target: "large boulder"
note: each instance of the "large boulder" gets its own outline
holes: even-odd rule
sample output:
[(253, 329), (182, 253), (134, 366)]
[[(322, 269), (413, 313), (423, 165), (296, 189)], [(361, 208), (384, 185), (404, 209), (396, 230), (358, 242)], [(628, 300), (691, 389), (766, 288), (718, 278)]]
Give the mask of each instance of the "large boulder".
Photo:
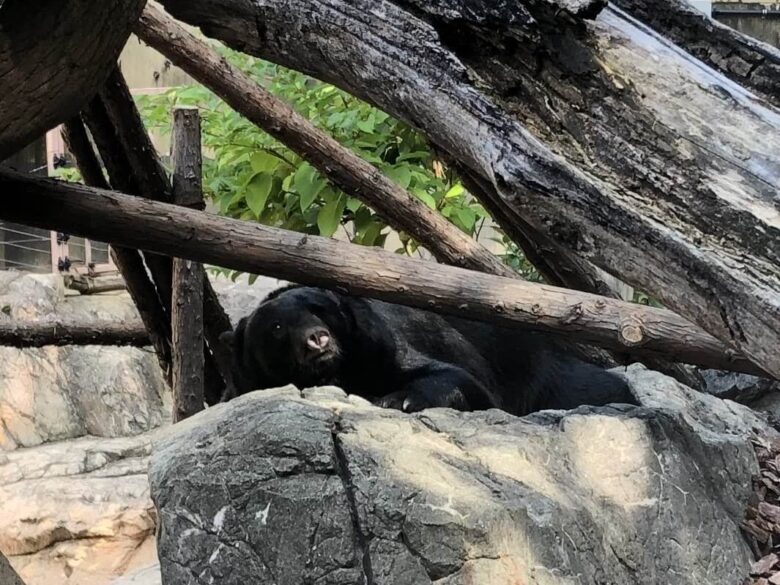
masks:
[(691, 390), (664, 376), (635, 365), (624, 372), (642, 406), (584, 407), (572, 412), (545, 412), (519, 419), (498, 411), (461, 413), (439, 408), (414, 415), (380, 409), (331, 387), (302, 392), (292, 388), (252, 393), (209, 410), (167, 430), (155, 449), (150, 469), (151, 493), (159, 513), (158, 549), (164, 584), (359, 584), (520, 584), (737, 584), (747, 575), (752, 557), (739, 528), (751, 490), (751, 477), (758, 469), (750, 435), (776, 436), (763, 419), (745, 407)]
[[(170, 396), (152, 348), (96, 346), (74, 346), (19, 349), (0, 345), (0, 451), (86, 436), (121, 437), (146, 432), (170, 420)], [(31, 321), (73, 320), (84, 323), (106, 320), (126, 321), (140, 319), (128, 294), (123, 292), (81, 296), (66, 290), (60, 275), (0, 271), (0, 319)], [(233, 323), (251, 311), (264, 296), (285, 283), (272, 278), (259, 278), (250, 285), (245, 275), (235, 280), (212, 275), (211, 280)]]
[(147, 472), (153, 432), (130, 437), (109, 439), (89, 437), (0, 453), (0, 547), (27, 585), (70, 583), (81, 585), (103, 585), (128, 572), (156, 561), (155, 538), (156, 515), (150, 499)]
[[(122, 437), (146, 432), (159, 426), (170, 418), (170, 398), (160, 368), (152, 351), (148, 349), (123, 347), (83, 346), (50, 347), (19, 349), (0, 345), (0, 452), (88, 435), (108, 437)], [(73, 320), (86, 323), (97, 320), (112, 319), (119, 321), (137, 318), (137, 311), (126, 294), (80, 296), (67, 294), (60, 275), (38, 275), (0, 271), (0, 318), (27, 321)]]

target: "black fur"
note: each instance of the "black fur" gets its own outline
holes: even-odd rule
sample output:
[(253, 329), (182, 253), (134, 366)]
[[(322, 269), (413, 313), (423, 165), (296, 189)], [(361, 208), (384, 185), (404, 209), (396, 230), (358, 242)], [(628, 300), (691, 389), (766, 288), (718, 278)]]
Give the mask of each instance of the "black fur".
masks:
[(301, 388), (335, 383), (349, 393), (363, 396), (381, 405), (413, 412), (437, 405), (464, 410), (479, 410), (495, 407), (519, 415), (543, 409), (569, 409), (583, 404), (600, 405), (616, 402), (636, 404), (625, 382), (618, 376), (566, 354), (547, 335), (441, 315), (422, 310), (339, 294), (319, 288), (292, 286), (272, 292), (251, 315), (242, 319), (234, 332), (224, 334), (224, 339), (232, 345), (234, 357), (233, 387), (227, 391), (225, 399), (257, 389), (276, 387), (291, 383)]

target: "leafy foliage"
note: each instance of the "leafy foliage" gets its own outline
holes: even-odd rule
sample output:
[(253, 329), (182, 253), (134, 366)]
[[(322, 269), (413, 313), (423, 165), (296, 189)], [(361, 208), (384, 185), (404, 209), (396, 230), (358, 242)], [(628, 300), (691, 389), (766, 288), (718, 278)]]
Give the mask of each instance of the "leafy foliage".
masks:
[[(329, 183), (319, 172), (289, 149), (236, 113), (210, 91), (198, 85), (172, 89), (164, 94), (138, 97), (138, 102), (147, 127), (158, 133), (170, 133), (170, 110), (177, 105), (196, 106), (201, 110), (204, 148), (204, 191), (222, 214), (310, 234), (330, 236), (340, 232), (354, 243), (370, 246), (383, 246), (390, 231), (384, 222), (366, 206)], [(458, 228), (471, 235), (477, 234), (487, 218), (484, 208), (467, 193), (457, 178), (433, 153), (421, 135), (383, 112), (331, 86), (282, 67), (222, 48), (223, 55), (273, 93), (286, 101), (313, 123), (375, 166), (430, 207), (439, 211)], [(419, 244), (401, 232), (399, 253), (413, 254)]]

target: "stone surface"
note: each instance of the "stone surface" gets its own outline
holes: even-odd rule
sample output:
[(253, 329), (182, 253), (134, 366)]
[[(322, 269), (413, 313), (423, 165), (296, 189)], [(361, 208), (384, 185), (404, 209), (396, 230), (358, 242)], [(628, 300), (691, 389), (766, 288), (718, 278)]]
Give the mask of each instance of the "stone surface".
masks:
[(113, 582), (112, 585), (161, 585), (162, 583), (159, 563), (142, 568)]
[[(0, 346), (0, 450), (7, 450), (88, 435), (110, 437), (126, 436), (145, 432), (162, 424), (170, 418), (170, 396), (152, 350), (126, 347), (69, 346), (20, 349)], [(0, 319), (39, 320), (73, 319), (84, 322), (107, 319), (123, 320), (139, 318), (128, 293), (118, 292), (83, 296), (66, 292), (60, 276), (0, 271)], [(259, 278), (252, 286), (245, 275), (235, 281), (212, 275), (211, 280), (233, 322), (250, 312), (264, 296), (285, 283), (275, 279)]]
[(104, 585), (129, 571), (156, 562), (154, 535), (156, 515), (149, 497), (147, 470), (153, 432), (131, 437), (110, 439), (91, 437), (0, 453), (0, 547), (27, 585), (50, 585), (54, 583), (71, 583), (81, 585)]
[(252, 393), (202, 413), (167, 431), (155, 449), (150, 470), (151, 492), (160, 516), (159, 551), (165, 583), (273, 584), (489, 584), (713, 584), (734, 585), (746, 577), (752, 558), (739, 529), (757, 465), (750, 434), (776, 435), (763, 419), (748, 408), (691, 390), (662, 375), (634, 366), (625, 372), (642, 407), (581, 408), (570, 412), (545, 412), (518, 419), (497, 411), (462, 413), (439, 409), (411, 416), (377, 408), (330, 387), (300, 393), (294, 388)]

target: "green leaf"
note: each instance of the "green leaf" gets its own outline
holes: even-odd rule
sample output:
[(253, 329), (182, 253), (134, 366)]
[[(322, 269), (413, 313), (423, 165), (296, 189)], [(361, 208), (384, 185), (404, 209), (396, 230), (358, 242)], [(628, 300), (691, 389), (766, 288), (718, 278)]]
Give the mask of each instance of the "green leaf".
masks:
[(416, 192), (415, 195), (429, 207), (432, 209), (436, 209), (436, 202), (434, 198), (429, 193), (425, 192)]
[(329, 237), (333, 235), (339, 227), (346, 203), (344, 195), (339, 197), (323, 206), (320, 210), (317, 217), (317, 224), (321, 235)]
[(260, 215), (265, 207), (269, 195), (270, 195), (273, 184), (273, 176), (265, 173), (258, 173), (252, 177), (246, 188), (246, 201), (249, 208), (256, 216)]
[(430, 157), (430, 151), (416, 151), (403, 154), (398, 157), (396, 162), (402, 162), (415, 159), (418, 160), (424, 160)]
[(257, 173), (272, 173), (280, 163), (281, 162), (279, 158), (267, 152), (261, 151), (253, 154), (250, 159), (250, 163), (253, 171)]
[(445, 199), (449, 200), (458, 197), (464, 193), (465, 189), (461, 183), (457, 183), (449, 189), (445, 195)]
[(363, 245), (370, 246), (375, 245), (376, 241), (379, 237), (384, 226), (376, 222), (372, 222), (365, 231), (362, 235), (359, 243)]
[(389, 169), (387, 172), (388, 177), (405, 189), (409, 186), (411, 179), (411, 173), (410, 169), (406, 166), (400, 166)]
[(301, 211), (306, 211), (314, 201), (319, 193), (326, 185), (325, 181), (320, 178), (316, 169), (307, 163), (303, 163), (296, 172), (293, 179), (293, 187), (300, 196), (300, 203)]
[(346, 208), (354, 213), (361, 207), (362, 203), (360, 200), (352, 197), (347, 198)]
[(361, 120), (356, 124), (359, 129), (364, 132), (370, 134), (374, 132), (375, 126), (373, 116), (365, 120)]
[(459, 208), (455, 210), (456, 216), (460, 221), (462, 227), (469, 233), (473, 230), (476, 220), (476, 214), (472, 210), (465, 208)]

